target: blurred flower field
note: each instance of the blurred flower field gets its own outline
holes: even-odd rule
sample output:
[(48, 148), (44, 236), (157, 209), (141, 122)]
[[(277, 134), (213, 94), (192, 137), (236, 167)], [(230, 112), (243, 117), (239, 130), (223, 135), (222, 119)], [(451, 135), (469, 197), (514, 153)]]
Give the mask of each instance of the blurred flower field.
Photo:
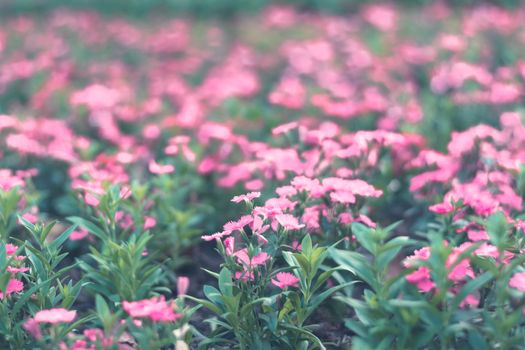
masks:
[(309, 6), (271, 5), (229, 16), (183, 16), (169, 11), (144, 14), (143, 18), (99, 11), (59, 8), (40, 14), (16, 10), (0, 19), (0, 349), (292, 349), (525, 349), (525, 217), (522, 206), (525, 193), (525, 3), (503, 8), (490, 3), (454, 4), (421, 1), (416, 4), (368, 3), (338, 11), (313, 11)]

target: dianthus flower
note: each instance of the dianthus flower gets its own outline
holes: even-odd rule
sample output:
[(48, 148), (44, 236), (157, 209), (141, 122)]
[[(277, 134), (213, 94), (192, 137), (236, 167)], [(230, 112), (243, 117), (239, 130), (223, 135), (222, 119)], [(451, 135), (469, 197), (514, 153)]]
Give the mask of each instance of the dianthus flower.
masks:
[(175, 171), (175, 169), (173, 165), (162, 165), (152, 160), (149, 164), (148, 168), (151, 173), (159, 175), (171, 173)]
[(74, 310), (70, 311), (63, 308), (56, 308), (52, 309), (42, 310), (36, 313), (34, 317), (34, 321), (38, 323), (48, 323), (52, 324), (72, 322), (76, 316), (76, 311)]
[(297, 230), (302, 228), (306, 225), (302, 224), (299, 224), (298, 219), (293, 216), (294, 215), (288, 214), (281, 214), (276, 216), (277, 221), (284, 229), (289, 230)]
[(260, 197), (261, 193), (259, 192), (251, 192), (249, 193), (233, 197), (231, 201), (231, 202), (238, 203), (242, 201), (249, 202), (254, 199)]
[(298, 285), (299, 281), (299, 280), (294, 274), (286, 272), (280, 272), (276, 274), (276, 279), (272, 279), (271, 283), (282, 289), (284, 289), (287, 287), (294, 287)]
[[(12, 280), (9, 280), (5, 293), (7, 295), (14, 293), (18, 293), (22, 291), (23, 289), (23, 282), (20, 281), (15, 279), (10, 279)], [(0, 299), (4, 297), (4, 293), (2, 292), (0, 292)]]
[(150, 299), (146, 299), (132, 302), (125, 301), (121, 304), (125, 310), (131, 317), (148, 318), (155, 322), (165, 322), (174, 321), (183, 316), (174, 312), (172, 304), (165, 301), (165, 299), (162, 295), (161, 297), (154, 297)]
[(525, 292), (525, 272), (521, 272), (514, 274), (512, 278), (510, 279), (509, 286), (513, 288), (517, 289), (523, 292)]

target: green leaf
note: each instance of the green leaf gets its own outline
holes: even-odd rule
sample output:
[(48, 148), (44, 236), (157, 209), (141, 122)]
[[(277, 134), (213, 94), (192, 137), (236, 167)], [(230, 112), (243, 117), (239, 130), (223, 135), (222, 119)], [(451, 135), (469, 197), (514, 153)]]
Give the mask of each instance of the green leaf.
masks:
[(389, 266), (391, 262), (399, 253), (403, 247), (410, 245), (416, 244), (416, 241), (412, 240), (405, 236), (400, 236), (394, 238), (387, 243), (379, 247), (377, 252), (376, 259), (376, 263), (380, 270), (385, 270)]
[(505, 241), (506, 235), (508, 231), (509, 227), (505, 216), (503, 212), (499, 211), (488, 217), (486, 225), (487, 229), (487, 233), (489, 236), (492, 243), (499, 248), (503, 248)]
[(218, 290), (214, 287), (207, 285), (206, 284), (203, 288), (204, 295), (212, 302), (215, 304), (222, 304), (222, 297), (220, 291)]
[(478, 330), (473, 328), (468, 331), (468, 341), (472, 348), (472, 349), (481, 350), (488, 350), (489, 348), (488, 344), (484, 338)]
[(233, 290), (232, 275), (230, 271), (225, 267), (223, 267), (220, 272), (219, 277), (218, 284), (219, 282), (219, 290), (226, 296), (233, 296)]
[(331, 295), (337, 291), (355, 283), (356, 283), (356, 281), (352, 281), (339, 285), (335, 286), (317, 295), (312, 298), (309, 305), (308, 306), (308, 310), (305, 318), (309, 316), (312, 312), (314, 312), (321, 303)]
[(309, 256), (311, 254), (312, 248), (312, 243), (311, 238), (309, 234), (306, 234), (301, 243), (302, 251), (306, 256)]
[(56, 277), (54, 276), (47, 280), (34, 285), (34, 286), (24, 292), (18, 300), (13, 307), (12, 311), (11, 316), (14, 319), (17, 314), (20, 310), (27, 302), (35, 292), (41, 288), (44, 285), (48, 283)]
[(253, 300), (242, 307), (240, 313), (241, 317), (242, 317), (247, 314), (251, 311), (253, 311), (253, 307), (258, 304), (271, 301), (271, 298), (263, 297), (265, 298), (260, 298)]
[(283, 323), (282, 327), (289, 330), (295, 331), (301, 334), (311, 340), (322, 350), (326, 350), (326, 349), (319, 338), (309, 331), (303, 328), (300, 328), (289, 324)]
[(375, 290), (379, 287), (375, 277), (374, 273), (371, 268), (370, 263), (365, 257), (358, 253), (350, 251), (331, 248), (330, 251), (330, 255), (334, 261), (340, 265), (340, 268), (349, 271), (355, 275), (360, 278), (369, 285)]
[(95, 298), (95, 304), (97, 313), (102, 320), (104, 320), (110, 315), (110, 311), (108, 306), (106, 302), (103, 297), (99, 294), (97, 294)]
[(208, 309), (216, 314), (220, 316), (222, 316), (223, 313), (221, 309), (217, 306), (211, 302), (201, 299), (186, 295), (185, 298), (191, 300)]
[(49, 246), (50, 250), (54, 251), (58, 249), (69, 237), (74, 231), (77, 227), (76, 223), (65, 231), (52, 242)]
[(371, 253), (375, 254), (376, 243), (375, 243), (371, 234), (372, 229), (360, 223), (354, 222), (351, 226), (352, 232), (361, 246)]
[(279, 313), (278, 318), (279, 321), (282, 321), (285, 316), (294, 309), (294, 307), (292, 301), (289, 299), (287, 299), (285, 303)]
[(68, 217), (67, 220), (85, 229), (89, 232), (101, 239), (103, 240), (108, 237), (107, 236), (105, 232), (100, 228), (96, 225), (90, 221), (80, 217), (72, 216), (74, 217)]
[(463, 286), (458, 294), (454, 298), (452, 304), (452, 308), (453, 310), (459, 307), (459, 305), (468, 295), (482, 287), (485, 284), (492, 280), (493, 276), (491, 272), (486, 272), (469, 281)]
[(334, 268), (323, 272), (319, 276), (316, 280), (314, 287), (312, 289), (312, 293), (314, 292), (321, 287), (328, 278), (330, 278), (335, 271), (339, 269), (338, 268)]
[(485, 271), (489, 271), (493, 274), (496, 275), (498, 272), (498, 268), (497, 266), (491, 258), (474, 255), (470, 258), (471, 263), (475, 266)]
[(0, 241), (0, 269), (5, 270), (7, 266), (7, 256), (6, 247), (4, 242)]
[(22, 216), (18, 215), (18, 219), (24, 227), (26, 227), (30, 232), (34, 234), (36, 230), (35, 229), (35, 225), (34, 225)]

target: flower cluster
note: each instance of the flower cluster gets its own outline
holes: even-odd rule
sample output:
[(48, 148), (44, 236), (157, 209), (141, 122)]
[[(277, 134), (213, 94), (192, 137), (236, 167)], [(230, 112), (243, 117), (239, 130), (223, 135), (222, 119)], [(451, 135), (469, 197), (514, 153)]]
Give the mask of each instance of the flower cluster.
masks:
[(525, 36), (523, 3), (512, 9), (483, 3), (461, 8), (439, 0), (410, 10), (394, 3), (366, 2), (342, 14), (310, 12), (291, 6), (271, 6), (255, 14), (239, 14), (235, 21), (205, 22), (189, 17), (139, 21), (87, 11), (55, 10), (39, 16), (8, 16), (0, 22), (0, 110), (0, 174), (0, 344), (7, 348), (99, 349), (126, 348), (156, 349), (178, 347), (260, 349), (347, 348), (483, 348), (512, 349), (521, 346), (525, 335), (525, 215), (525, 117), (522, 106), (525, 89)]

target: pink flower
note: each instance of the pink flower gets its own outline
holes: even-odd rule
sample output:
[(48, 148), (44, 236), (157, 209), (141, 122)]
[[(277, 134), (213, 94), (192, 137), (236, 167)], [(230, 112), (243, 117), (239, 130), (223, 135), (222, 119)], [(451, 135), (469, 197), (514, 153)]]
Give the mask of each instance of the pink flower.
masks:
[(217, 232), (210, 235), (205, 235), (201, 236), (201, 239), (208, 241), (216, 240), (229, 235), (233, 232), (232, 231), (226, 230), (225, 231)]
[[(10, 279), (12, 280), (9, 280), (6, 290), (5, 294), (9, 295), (13, 293), (18, 293), (22, 291), (24, 286), (23, 284), (24, 283), (20, 281), (15, 279)], [(0, 292), (0, 298), (2, 298), (4, 297), (4, 293)]]
[[(89, 341), (94, 342), (100, 342), (103, 348), (103, 349), (107, 349), (111, 347), (112, 344), (113, 346), (114, 341), (113, 337), (106, 337), (104, 333), (101, 329), (93, 328), (89, 328), (91, 329), (85, 329), (83, 333), (83, 334)], [(94, 348), (92, 347), (82, 347), (76, 348), (74, 346), (72, 350), (90, 350)]]
[(471, 229), (467, 231), (467, 235), (470, 240), (472, 241), (489, 240), (489, 237), (486, 231), (484, 230)]
[(35, 322), (40, 323), (48, 323), (52, 324), (72, 322), (76, 316), (76, 310), (69, 311), (63, 308), (55, 308), (53, 309), (42, 310), (37, 312), (34, 317)]
[(233, 232), (239, 230), (243, 230), (246, 225), (248, 225), (252, 224), (254, 220), (252, 215), (243, 215), (239, 220), (235, 221), (231, 221), (222, 226), (225, 231)]
[(171, 173), (175, 171), (175, 169), (173, 165), (163, 165), (159, 164), (153, 160), (149, 162), (148, 168), (151, 173), (156, 174), (158, 175)]
[(33, 318), (29, 318), (23, 325), (23, 328), (33, 336), (33, 338), (38, 339), (42, 338), (42, 335), (40, 327), (38, 323)]
[(356, 220), (363, 223), (364, 224), (372, 228), (376, 228), (377, 224), (371, 220), (368, 216), (361, 214), (359, 214)]
[(286, 272), (280, 272), (276, 274), (276, 279), (272, 279), (271, 283), (282, 289), (284, 289), (288, 287), (295, 287), (299, 284), (299, 280), (294, 274)]
[(234, 254), (234, 250), (235, 238), (233, 237), (229, 237), (225, 239), (223, 243), (224, 243), (225, 249), (226, 254), (230, 256)]
[(248, 255), (247, 249), (245, 248), (240, 250), (234, 254), (237, 259), (238, 262), (245, 265), (249, 267), (261, 265), (263, 265), (270, 257), (267, 253), (263, 252), (260, 253), (250, 258)]
[(156, 139), (160, 136), (161, 132), (160, 127), (157, 125), (153, 124), (149, 124), (145, 126), (143, 130), (143, 136), (147, 139), (152, 140)]
[(286, 230), (297, 230), (302, 228), (306, 226), (303, 224), (299, 224), (298, 219), (293, 216), (294, 215), (288, 214), (280, 214), (275, 217), (275, 218), (280, 225)]
[(186, 295), (186, 293), (189, 287), (189, 282), (190, 284), (189, 278), (184, 276), (181, 276), (177, 278), (177, 291), (179, 296)]
[(18, 267), (7, 266), (6, 271), (11, 273), (13, 274), (23, 272), (29, 271), (29, 268), (25, 267), (21, 267), (17, 268)]
[(510, 279), (509, 286), (513, 288), (517, 289), (523, 292), (525, 292), (525, 272), (520, 272), (518, 273), (517, 273)]
[(272, 129), (272, 134), (275, 135), (283, 134), (288, 132), (298, 127), (298, 123), (296, 122), (292, 122), (284, 124), (283, 124)]
[(459, 306), (461, 307), (459, 308), (463, 308), (467, 306), (473, 306), (475, 307), (479, 305), (479, 298), (476, 296), (472, 294), (468, 294), (465, 298), (466, 299), (462, 300)]
[(76, 240), (80, 240), (88, 236), (89, 234), (89, 232), (87, 230), (83, 229), (78, 229), (71, 233), (71, 234), (69, 237), (69, 239), (74, 241)]
[(442, 214), (447, 214), (454, 211), (454, 206), (451, 204), (447, 202), (443, 202), (445, 203), (440, 203), (433, 205), (429, 207), (429, 211), (430, 211), (437, 214), (444, 215)]
[(145, 218), (144, 225), (143, 225), (145, 230), (147, 230), (156, 226), (157, 223), (155, 218), (154, 218), (150, 216), (146, 216)]
[(6, 253), (7, 255), (11, 255), (15, 253), (18, 249), (18, 246), (9, 243), (5, 245)]
[(122, 305), (125, 310), (131, 317), (148, 318), (155, 322), (165, 322), (174, 321), (183, 316), (175, 313), (172, 304), (166, 302), (164, 297), (160, 296), (133, 302), (123, 301)]
[(385, 32), (392, 31), (396, 29), (398, 19), (398, 15), (396, 11), (391, 7), (387, 5), (383, 4), (376, 4), (367, 6), (364, 10), (363, 16), (368, 22), (380, 30)]
[(86, 203), (87, 204), (95, 207), (99, 205), (100, 203), (100, 201), (97, 196), (93, 194), (90, 192), (86, 192), (84, 199)]
[[(475, 278), (474, 273), (470, 265), (469, 259), (462, 259), (449, 273), (447, 277), (453, 281), (460, 281), (464, 280), (467, 276), (471, 278)], [(471, 244), (469, 243), (453, 248), (451, 253), (448, 257), (446, 263), (446, 267), (449, 268), (456, 263), (456, 261), (464, 250)]]
[(258, 179), (253, 179), (255, 180), (247, 181), (244, 185), (245, 189), (248, 190), (254, 191), (262, 189), (264, 187), (264, 183), (262, 180)]
[(242, 264), (246, 267), (251, 268), (256, 266), (265, 264), (266, 262), (270, 257), (266, 252), (262, 252), (252, 257), (249, 257), (248, 253), (246, 248), (245, 248), (238, 251), (234, 254), (236, 256), (238, 263)]
[(430, 270), (426, 267), (419, 267), (417, 270), (406, 276), (406, 280), (410, 283), (416, 285), (420, 291), (424, 292), (428, 292), (434, 288), (435, 284), (431, 281)]
[(231, 202), (238, 203), (242, 201), (249, 202), (256, 198), (260, 197), (261, 193), (259, 192), (251, 192), (246, 194), (233, 197), (231, 201)]
[(330, 193), (330, 197), (332, 201), (341, 203), (346, 204), (351, 204), (355, 203), (356, 198), (355, 197), (350, 191), (338, 191)]

